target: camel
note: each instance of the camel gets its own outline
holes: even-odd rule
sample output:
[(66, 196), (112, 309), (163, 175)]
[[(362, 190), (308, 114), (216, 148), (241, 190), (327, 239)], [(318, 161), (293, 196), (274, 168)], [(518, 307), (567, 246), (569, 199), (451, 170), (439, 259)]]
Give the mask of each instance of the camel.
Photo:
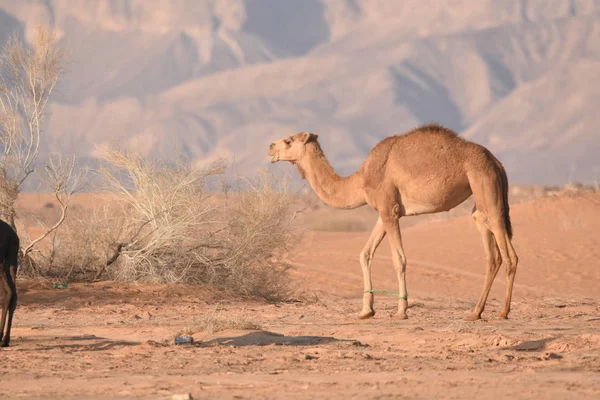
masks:
[(271, 162), (288, 161), (296, 166), (302, 178), (307, 180), (317, 195), (327, 204), (336, 208), (353, 209), (367, 204), (378, 212), (379, 218), (359, 258), (364, 280), (363, 307), (358, 317), (364, 319), (374, 316), (374, 293), (371, 280), (371, 264), (376, 250), (387, 233), (399, 284), (397, 319), (406, 319), (408, 303), (406, 280), (406, 259), (402, 243), (399, 221), (400, 217), (449, 211), (473, 195), (475, 201), (472, 216), (482, 237), (486, 256), (486, 274), (481, 296), (467, 320), (480, 320), (493, 282), (503, 263), (507, 272), (505, 300), (499, 317), (506, 319), (510, 311), (511, 300), (518, 259), (511, 242), (512, 230), (509, 212), (507, 175), (502, 165), (488, 149), (458, 136), (455, 132), (438, 124), (428, 124), (401, 135), (387, 137), (373, 148), (358, 171), (347, 177), (340, 177), (328, 162), (314, 133), (302, 132), (271, 143), (268, 152)]
[[(0, 220), (0, 263), (2, 270), (0, 273), (0, 305), (2, 309), (2, 313), (0, 321), (0, 335), (1, 347), (8, 347), (10, 343), (10, 337), (13, 317), (17, 304), (17, 298), (16, 277), (18, 265), (19, 239), (16, 232), (10, 225), (5, 222)], [(6, 332), (3, 331), (6, 324)]]

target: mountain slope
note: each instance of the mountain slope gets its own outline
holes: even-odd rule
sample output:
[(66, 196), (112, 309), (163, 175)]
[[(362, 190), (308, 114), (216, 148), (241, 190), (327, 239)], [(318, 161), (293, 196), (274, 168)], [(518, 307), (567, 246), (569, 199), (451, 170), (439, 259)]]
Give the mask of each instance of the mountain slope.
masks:
[(544, 182), (549, 183), (596, 179), (598, 139), (594, 109), (600, 87), (595, 69), (600, 58), (600, 0), (447, 1), (395, 2), (380, 0), (309, 0), (294, 4), (272, 0), (234, 0), (161, 2), (133, 0), (93, 1), (33, 1), (0, 0), (0, 27), (0, 40), (14, 29), (22, 29), (27, 36), (37, 21), (52, 24), (75, 54), (55, 102), (44, 149), (74, 151), (86, 156), (94, 156), (94, 145), (113, 140), (145, 153), (170, 157), (181, 150), (201, 163), (222, 156), (232, 158), (247, 171), (267, 165), (266, 145), (274, 139), (303, 129), (317, 132), (333, 165), (343, 174), (356, 170), (372, 146), (384, 137), (436, 120), (489, 147), (506, 165), (511, 181), (522, 183)]

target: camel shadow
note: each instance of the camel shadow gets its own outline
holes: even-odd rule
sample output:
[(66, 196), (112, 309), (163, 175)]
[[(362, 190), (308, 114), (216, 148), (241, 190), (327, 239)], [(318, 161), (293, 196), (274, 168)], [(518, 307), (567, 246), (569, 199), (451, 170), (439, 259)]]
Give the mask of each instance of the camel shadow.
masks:
[(215, 338), (207, 341), (200, 342), (196, 345), (203, 346), (215, 346), (219, 345), (236, 346), (266, 346), (270, 345), (293, 346), (310, 346), (333, 343), (346, 343), (358, 345), (362, 345), (359, 341), (348, 339), (338, 339), (333, 337), (313, 336), (286, 336), (282, 334), (262, 330), (260, 331), (255, 331), (239, 336), (232, 336)]
[(545, 349), (547, 344), (557, 339), (559, 337), (551, 337), (546, 339), (534, 340), (524, 341), (516, 345), (506, 348), (507, 350), (511, 350), (527, 352), (540, 351)]
[(120, 340), (112, 340), (102, 337), (98, 337), (94, 335), (81, 335), (79, 336), (55, 337), (29, 339), (31, 340), (23, 339), (19, 340), (19, 342), (36, 342), (41, 340), (44, 342), (56, 342), (56, 344), (37, 344), (31, 348), (17, 349), (20, 351), (45, 351), (57, 349), (65, 350), (67, 352), (105, 351), (115, 348), (134, 346), (142, 344), (139, 342)]

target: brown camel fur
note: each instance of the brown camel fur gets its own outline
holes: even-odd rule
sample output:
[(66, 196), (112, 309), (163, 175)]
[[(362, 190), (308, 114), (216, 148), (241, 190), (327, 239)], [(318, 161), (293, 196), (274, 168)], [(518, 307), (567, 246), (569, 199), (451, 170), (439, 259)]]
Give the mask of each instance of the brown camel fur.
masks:
[[(1, 308), (0, 331), (0, 335), (1, 347), (8, 347), (10, 343), (10, 337), (13, 317), (17, 304), (17, 295), (16, 280), (19, 245), (19, 239), (13, 228), (8, 224), (0, 220), (0, 304)], [(4, 330), (6, 325), (6, 333)]]
[(289, 161), (296, 166), (302, 177), (308, 181), (318, 196), (326, 203), (336, 208), (353, 209), (367, 204), (378, 211), (379, 218), (360, 256), (364, 282), (363, 308), (358, 318), (368, 318), (374, 315), (371, 275), (371, 263), (376, 249), (387, 233), (399, 282), (399, 304), (397, 318), (407, 319), (406, 258), (403, 249), (399, 224), (399, 217), (447, 211), (459, 205), (473, 194), (475, 205), (472, 216), (482, 236), (486, 254), (487, 270), (482, 293), (469, 319), (473, 320), (481, 318), (490, 289), (500, 267), (503, 262), (507, 273), (505, 301), (500, 316), (506, 319), (510, 311), (512, 292), (518, 259), (511, 242), (512, 231), (509, 213), (507, 176), (502, 164), (484, 147), (461, 138), (452, 131), (437, 124), (430, 124), (416, 129), (408, 133), (386, 138), (374, 147), (358, 171), (347, 177), (340, 177), (329, 164), (317, 140), (317, 134), (304, 132), (273, 142), (268, 153), (272, 162)]

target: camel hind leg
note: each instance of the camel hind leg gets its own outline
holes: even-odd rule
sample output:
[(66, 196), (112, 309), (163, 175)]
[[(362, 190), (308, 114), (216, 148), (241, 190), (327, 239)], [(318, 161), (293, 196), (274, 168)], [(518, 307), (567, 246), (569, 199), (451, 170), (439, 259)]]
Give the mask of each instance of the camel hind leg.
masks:
[(492, 230), (502, 258), (507, 273), (505, 299), (503, 307), (499, 317), (507, 319), (510, 311), (513, 287), (518, 263), (518, 257), (512, 245), (510, 237), (503, 225), (501, 221), (497, 221), (492, 224)]
[(502, 261), (496, 242), (492, 233), (487, 227), (485, 223), (484, 217), (480, 212), (475, 209), (473, 215), (476, 225), (481, 234), (486, 257), (486, 275), (481, 295), (471, 315), (466, 319), (471, 320), (479, 320), (483, 311), (493, 282), (500, 268)]
[[(500, 255), (501, 261), (504, 265), (507, 273), (505, 299), (500, 318), (507, 318), (510, 311), (513, 287), (518, 263), (518, 258), (511, 242), (512, 234), (512, 229), (509, 215), (508, 194), (508, 184), (505, 172), (500, 163), (496, 161), (486, 173), (469, 174), (469, 181), (475, 200), (477, 210), (474, 215), (478, 228), (482, 233), (486, 247), (486, 256), (489, 251), (491, 257), (498, 257), (493, 254), (497, 250)], [(483, 310), (481, 302), (484, 296), (487, 300), (487, 293), (483, 293), (475, 311)], [(493, 277), (489, 283), (486, 275), (485, 291), (489, 293), (487, 285), (491, 288)], [(488, 230), (492, 234), (495, 245), (490, 244), (492, 240), (489, 236)], [(490, 267), (488, 261), (488, 273)], [(499, 264), (495, 268), (499, 268)]]

